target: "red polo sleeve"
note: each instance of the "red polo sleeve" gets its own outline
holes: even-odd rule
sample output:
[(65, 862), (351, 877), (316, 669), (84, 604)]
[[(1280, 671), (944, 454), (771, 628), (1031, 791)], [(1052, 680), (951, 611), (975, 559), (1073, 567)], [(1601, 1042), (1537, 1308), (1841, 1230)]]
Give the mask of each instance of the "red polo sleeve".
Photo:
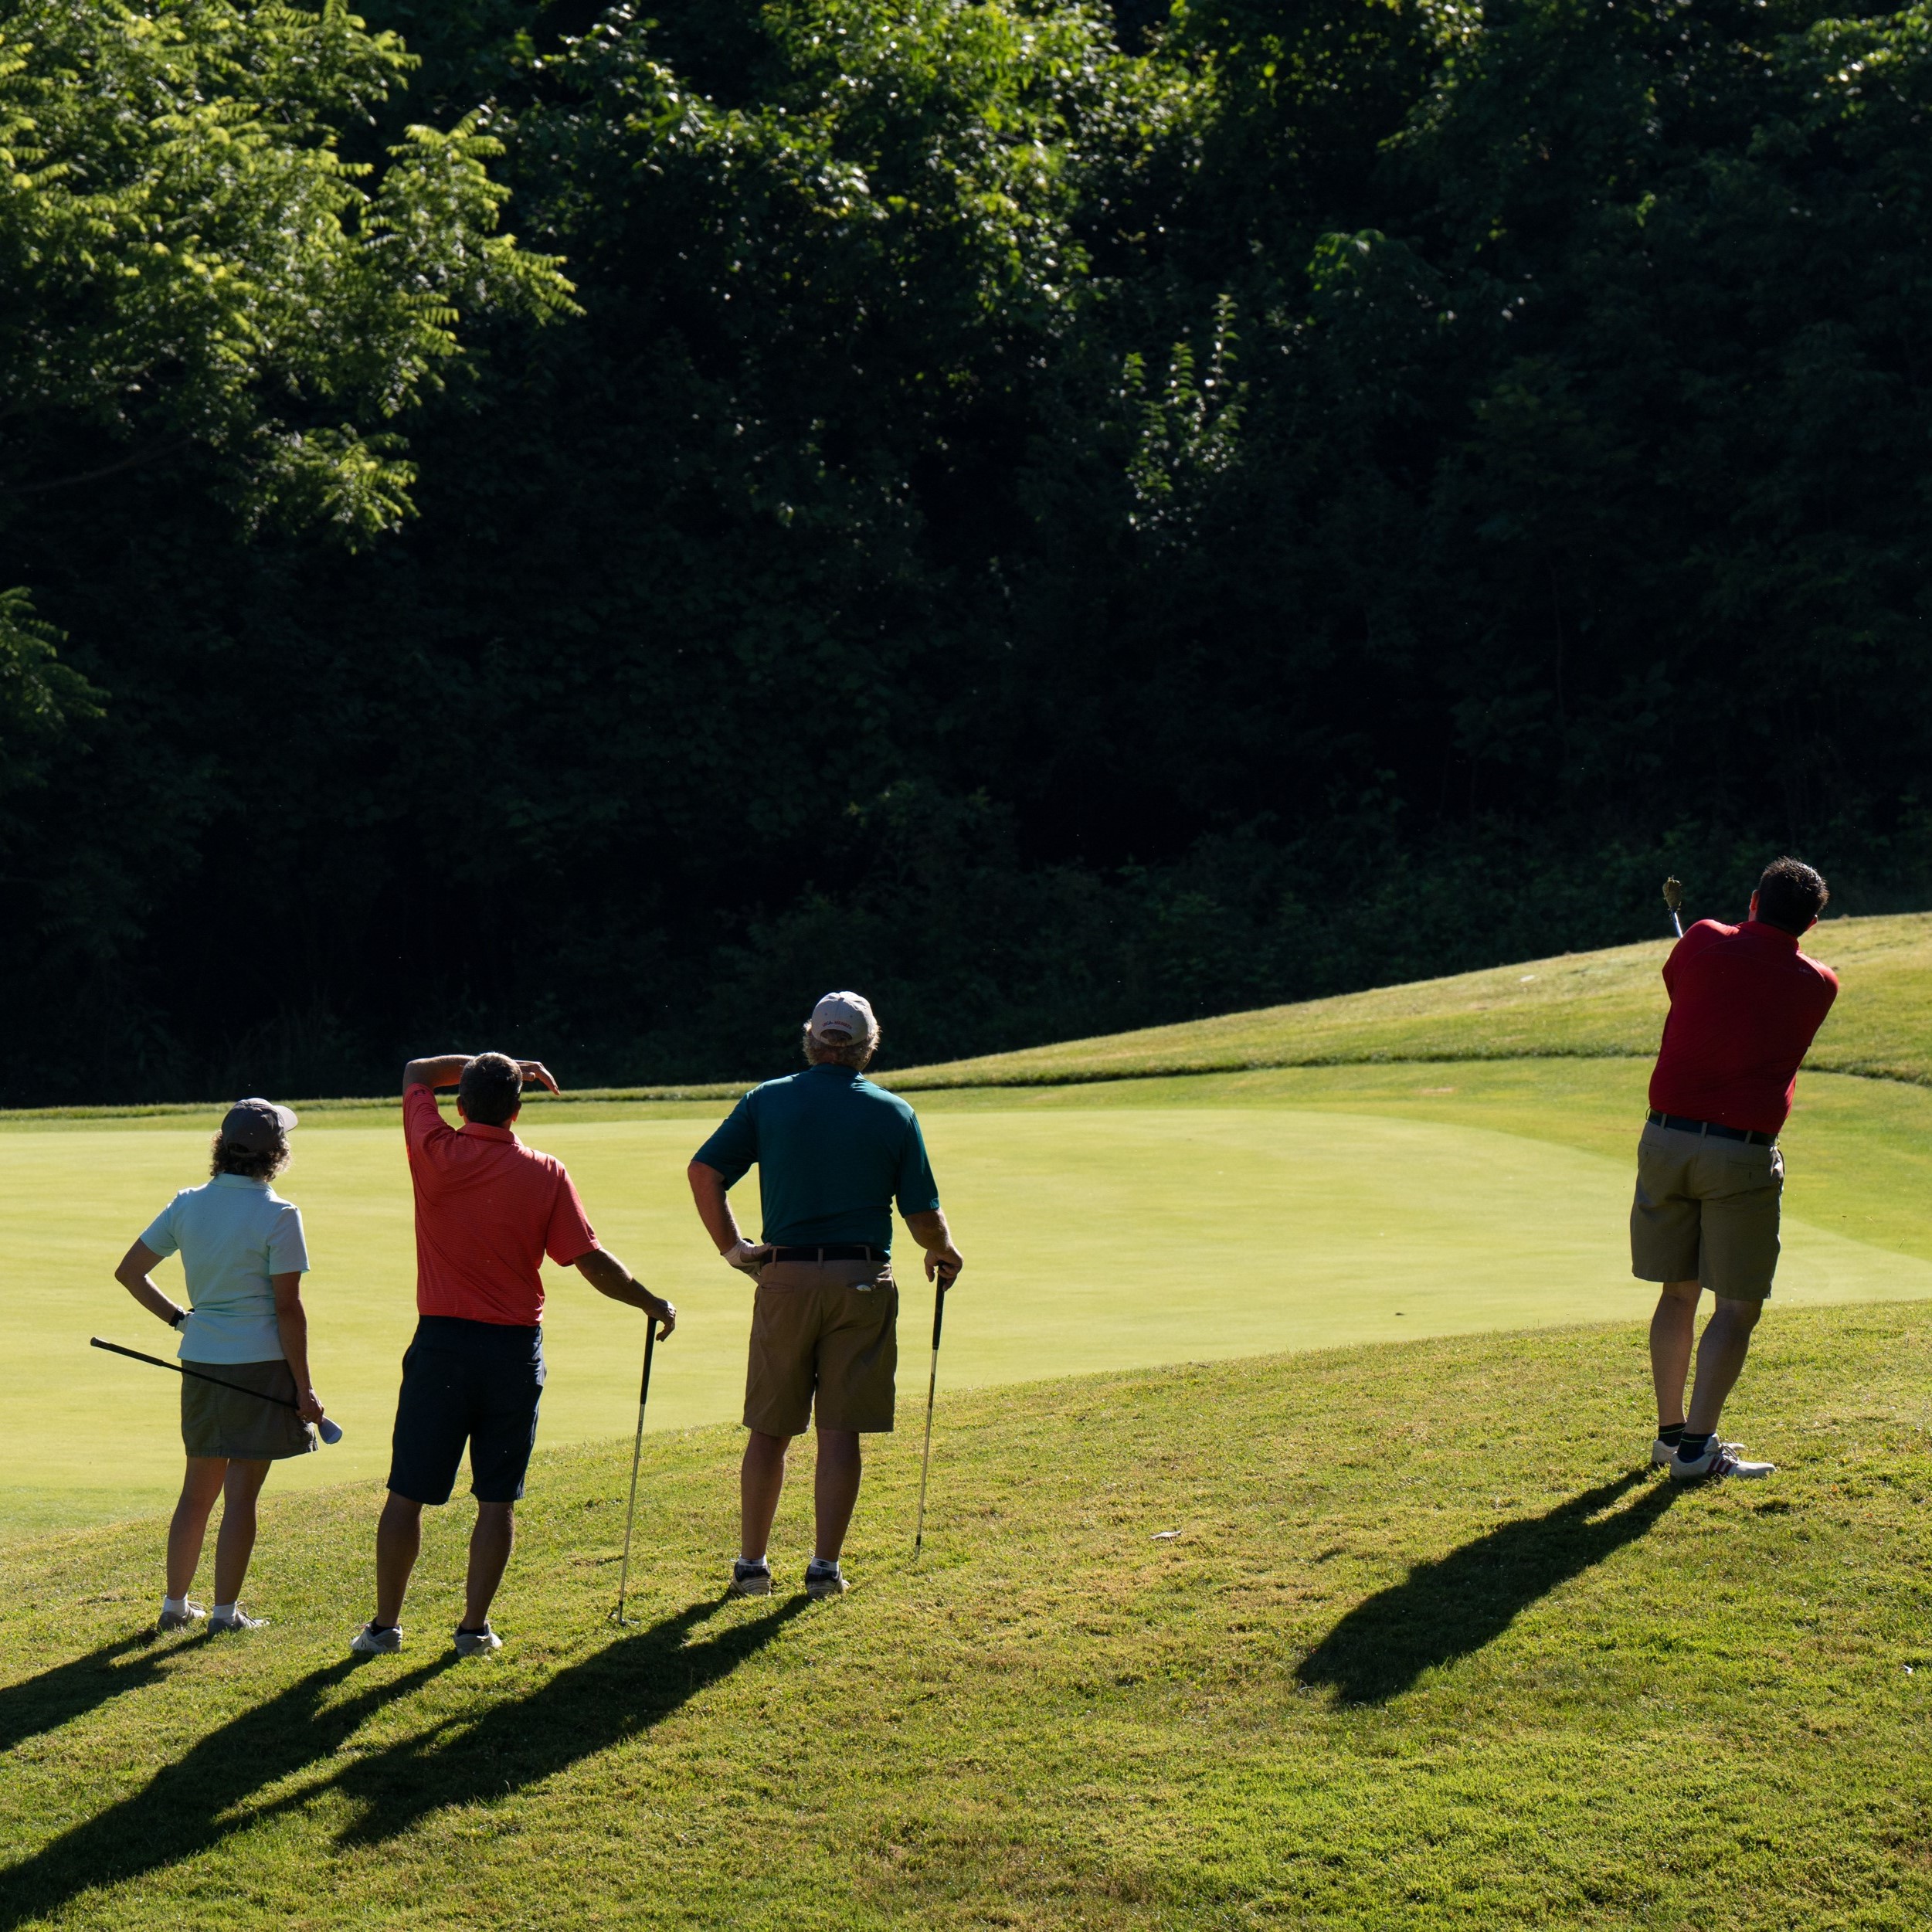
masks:
[(421, 1180), (440, 1175), (459, 1138), (441, 1115), (432, 1088), (419, 1082), (406, 1088), (402, 1105), (406, 1144), (411, 1165)]
[(559, 1167), (557, 1187), (545, 1234), (545, 1251), (552, 1261), (561, 1265), (569, 1265), (598, 1247), (599, 1244), (568, 1171)]

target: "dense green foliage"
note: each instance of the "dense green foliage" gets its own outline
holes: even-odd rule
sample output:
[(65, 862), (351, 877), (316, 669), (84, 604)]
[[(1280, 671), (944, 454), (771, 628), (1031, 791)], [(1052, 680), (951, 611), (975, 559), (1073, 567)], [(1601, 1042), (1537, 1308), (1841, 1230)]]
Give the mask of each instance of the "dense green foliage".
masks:
[[(1920, 777), (1932, 746), (1924, 572), (1932, 15), (1835, 20), (1801, 2), (1231, 0), (1112, 12), (1052, 0), (668, 0), (654, 14), (510, 0), (396, 0), (348, 15), (153, 0), (128, 10), (0, 5), (9, 46), (42, 34), (0, 100), (31, 119), (58, 61), (97, 60), (124, 21), (128, 90), (164, 90), (193, 53), (196, 102), (107, 141), (79, 117), (32, 139), (121, 172), (8, 192), (0, 241), (21, 252), (94, 198), (122, 281), (76, 277), (76, 241), (5, 298), (40, 416), (8, 443), (0, 583), (25, 586), (86, 688), (56, 685), (41, 634), (8, 621), (32, 728), (8, 725), (0, 834), (13, 905), (0, 981), (42, 1042), (8, 1099), (382, 1085), (406, 1041), (536, 1036), (576, 1081), (756, 1071), (820, 982), (860, 982), (884, 1003), (900, 1062), (1322, 993), (1651, 932), (1662, 865), (1691, 881), (1695, 910), (1733, 910), (1754, 865), (1788, 844), (1825, 864), (1852, 910), (1904, 903), (1932, 885)], [(56, 491), (42, 421), (103, 475)], [(260, 973), (234, 971), (238, 934), (259, 935)], [(182, 258), (149, 268), (144, 222)], [(491, 229), (504, 192), (520, 249)]]

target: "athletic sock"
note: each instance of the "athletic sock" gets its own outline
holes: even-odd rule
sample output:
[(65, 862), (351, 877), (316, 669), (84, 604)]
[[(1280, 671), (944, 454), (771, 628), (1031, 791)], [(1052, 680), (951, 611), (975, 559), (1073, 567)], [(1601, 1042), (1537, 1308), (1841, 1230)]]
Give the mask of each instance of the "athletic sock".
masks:
[(186, 1599), (183, 1598), (173, 1598), (165, 1594), (162, 1606), (163, 1615), (178, 1615), (186, 1614)]
[(1687, 1462), (1693, 1462), (1702, 1458), (1706, 1452), (1712, 1438), (1711, 1432), (1693, 1433), (1686, 1431), (1681, 1435), (1677, 1450), (1678, 1457)]
[(215, 1618), (232, 1621), (236, 1614), (237, 1603), (231, 1602), (227, 1604), (217, 1604), (213, 1606), (212, 1614)]
[(1660, 1425), (1656, 1434), (1659, 1439), (1675, 1449), (1683, 1436), (1685, 1426), (1682, 1422), (1676, 1424)]

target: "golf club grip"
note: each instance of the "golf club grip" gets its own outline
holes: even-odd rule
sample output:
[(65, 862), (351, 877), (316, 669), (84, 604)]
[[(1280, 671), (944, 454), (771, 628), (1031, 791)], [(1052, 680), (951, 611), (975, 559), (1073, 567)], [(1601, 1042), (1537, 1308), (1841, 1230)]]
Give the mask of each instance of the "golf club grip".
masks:
[(647, 1400), (657, 1325), (655, 1316), (647, 1319), (647, 1340), (641, 1375), (640, 1399), (640, 1415)]
[(936, 1356), (940, 1345), (944, 1312), (948, 1282), (942, 1277), (938, 1278), (932, 1343), (932, 1350)]

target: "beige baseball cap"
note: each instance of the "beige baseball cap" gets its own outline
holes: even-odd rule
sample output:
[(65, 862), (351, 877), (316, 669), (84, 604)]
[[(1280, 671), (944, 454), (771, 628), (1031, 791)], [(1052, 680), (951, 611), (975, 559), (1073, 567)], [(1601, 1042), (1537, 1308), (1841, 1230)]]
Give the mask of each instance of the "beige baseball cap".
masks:
[(878, 1029), (871, 1007), (862, 996), (848, 990), (829, 993), (819, 1000), (807, 1024), (810, 1034), (827, 1044), (843, 1044), (871, 1040)]

